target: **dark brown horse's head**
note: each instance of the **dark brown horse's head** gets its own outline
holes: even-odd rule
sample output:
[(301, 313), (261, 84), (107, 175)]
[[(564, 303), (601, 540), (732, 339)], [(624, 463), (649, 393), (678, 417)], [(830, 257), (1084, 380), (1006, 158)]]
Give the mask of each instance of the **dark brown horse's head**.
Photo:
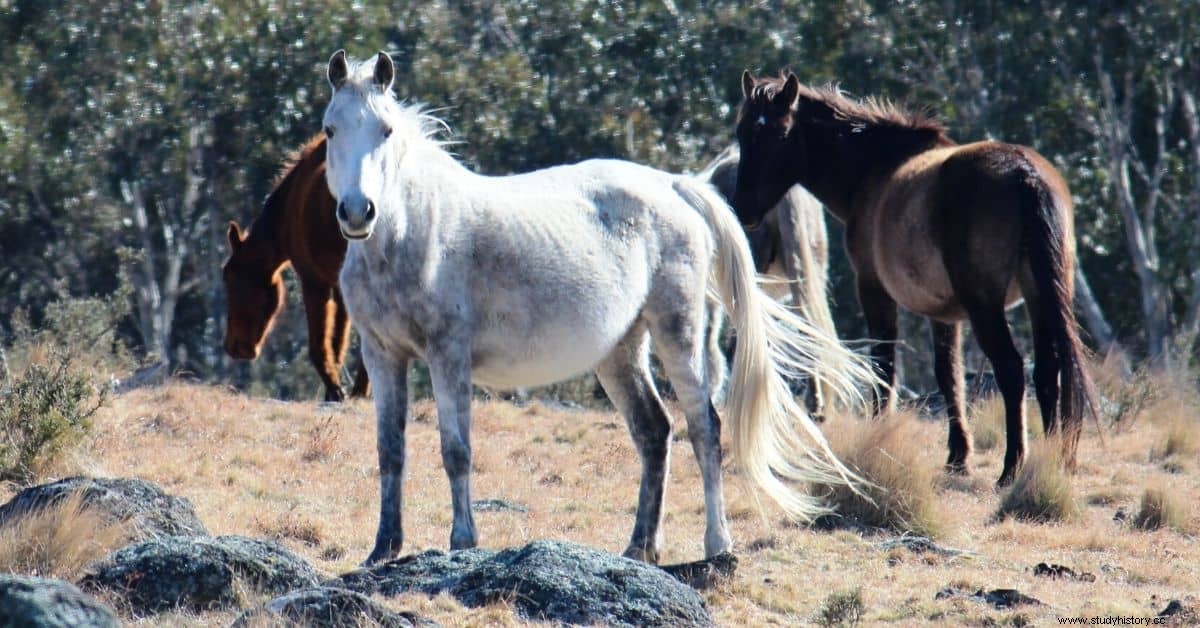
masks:
[(236, 359), (251, 360), (258, 356), (263, 342), (284, 302), (285, 292), (281, 273), (283, 266), (275, 256), (259, 247), (247, 245), (247, 238), (235, 222), (230, 222), (228, 234), (231, 254), (221, 270), (226, 291), (227, 311), (227, 321), (224, 347), (228, 355)]
[(748, 226), (756, 226), (796, 181), (796, 170), (803, 167), (804, 153), (789, 145), (796, 130), (795, 116), (800, 102), (800, 83), (793, 73), (785, 78), (755, 78), (747, 70), (741, 75), (744, 99), (739, 113), (736, 130), (740, 153), (736, 188), (732, 204), (741, 222)]

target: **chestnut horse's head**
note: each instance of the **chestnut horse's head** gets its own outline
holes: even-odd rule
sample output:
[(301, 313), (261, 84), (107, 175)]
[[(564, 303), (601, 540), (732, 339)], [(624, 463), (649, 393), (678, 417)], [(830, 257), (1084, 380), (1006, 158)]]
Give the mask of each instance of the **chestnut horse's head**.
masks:
[(732, 204), (741, 222), (749, 227), (757, 226), (768, 212), (777, 204), (796, 181), (796, 170), (803, 167), (804, 152), (791, 145), (791, 136), (795, 128), (795, 117), (800, 98), (800, 83), (793, 73), (785, 78), (769, 78), (757, 79), (745, 70), (742, 76), (743, 102), (739, 113), (736, 130), (740, 153), (736, 187)]
[(247, 244), (247, 238), (235, 222), (230, 222), (228, 234), (231, 254), (221, 269), (226, 292), (227, 310), (227, 320), (224, 347), (228, 355), (236, 359), (251, 360), (258, 356), (263, 342), (284, 302), (285, 291), (281, 273), (283, 265), (276, 256), (262, 247)]

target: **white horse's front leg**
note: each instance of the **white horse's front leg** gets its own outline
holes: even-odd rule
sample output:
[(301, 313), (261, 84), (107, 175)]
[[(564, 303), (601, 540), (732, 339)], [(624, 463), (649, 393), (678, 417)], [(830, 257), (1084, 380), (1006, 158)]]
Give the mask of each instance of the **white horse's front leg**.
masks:
[(364, 336), (362, 348), (363, 357), (370, 379), (375, 385), (375, 402), (377, 417), (377, 447), (379, 460), (381, 501), (379, 525), (374, 548), (364, 564), (369, 565), (396, 557), (401, 549), (403, 541), (402, 513), (403, 501), (403, 483), (405, 464), (405, 431), (408, 407), (407, 392), (407, 357), (392, 355), (378, 348)]
[(470, 350), (467, 334), (450, 334), (451, 337), (429, 348), (428, 362), (437, 409), (443, 463), (451, 486), (453, 519), (449, 548), (453, 550), (472, 548), (477, 545), (477, 534), (471, 509), (470, 482), (471, 458), (470, 433), (470, 409), (471, 391), (470, 368)]

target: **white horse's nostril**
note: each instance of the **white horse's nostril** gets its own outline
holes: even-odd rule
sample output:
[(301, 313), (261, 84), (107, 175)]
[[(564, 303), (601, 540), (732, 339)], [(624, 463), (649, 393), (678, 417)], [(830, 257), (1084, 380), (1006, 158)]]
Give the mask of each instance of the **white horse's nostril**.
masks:
[(339, 221), (346, 222), (350, 219), (349, 218), (344, 203), (339, 202), (337, 206), (336, 215)]

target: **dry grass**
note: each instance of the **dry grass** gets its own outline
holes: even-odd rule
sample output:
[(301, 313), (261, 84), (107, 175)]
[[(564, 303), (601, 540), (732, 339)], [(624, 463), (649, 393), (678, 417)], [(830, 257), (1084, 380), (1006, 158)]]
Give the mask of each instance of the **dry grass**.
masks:
[(1042, 522), (1074, 520), (1081, 515), (1081, 507), (1071, 482), (1064, 470), (1058, 441), (1054, 439), (1031, 444), (1024, 464), (1017, 473), (1012, 485), (1002, 499), (998, 512), (999, 517), (1015, 517), (1019, 519)]
[(124, 546), (131, 537), (131, 531), (126, 524), (112, 521), (102, 513), (86, 507), (81, 496), (76, 493), (36, 513), (21, 517), (16, 522), (0, 528), (0, 573), (16, 573), (63, 579), (73, 581), (82, 575), (84, 566)]
[(924, 441), (916, 415), (901, 413), (867, 423), (841, 418), (826, 428), (831, 440), (831, 445), (840, 459), (872, 484), (859, 493), (844, 487), (816, 487), (817, 494), (828, 492), (830, 503), (839, 515), (866, 526), (929, 537), (940, 537), (946, 529), (934, 487), (939, 465), (928, 453), (930, 443)]
[[(1113, 520), (1118, 509), (1136, 514), (1139, 496), (1147, 487), (1170, 486), (1180, 504), (1200, 503), (1200, 471), (1193, 463), (1173, 474), (1148, 455), (1166, 436), (1169, 401), (1159, 397), (1100, 441), (1090, 423), (1081, 439), (1078, 472), (1068, 478), (1076, 495), (1096, 496), (1080, 504), (1079, 517), (1050, 524), (995, 517), (1002, 495), (992, 488), (1001, 466), (1002, 446), (974, 454), (970, 479), (933, 474), (931, 490), (944, 522), (939, 544), (972, 552), (973, 559), (874, 547), (891, 535), (784, 525), (782, 513), (769, 508), (762, 518), (741, 475), (727, 472), (726, 492), (731, 530), (740, 560), (737, 576), (703, 594), (719, 626), (799, 625), (818, 622), (833, 593), (862, 589), (862, 625), (1000, 625), (1006, 623), (1055, 624), (1057, 617), (1114, 614), (1153, 616), (1168, 599), (1182, 599), (1200, 589), (1200, 538), (1168, 526), (1150, 533)], [(373, 406), (364, 400), (335, 405), (250, 398), (215, 387), (171, 383), (118, 396), (94, 417), (95, 431), (56, 472), (143, 477), (191, 501), (212, 533), (275, 537), (329, 575), (351, 570), (369, 552), (377, 520), (378, 497)], [(493, 512), (476, 514), (482, 547), (500, 549), (552, 537), (619, 553), (630, 535), (640, 465), (621, 417), (605, 411), (568, 411), (537, 404), (524, 407), (490, 401), (474, 405), (474, 499), (501, 498), (528, 506), (529, 513)], [(407, 434), (409, 455), (405, 499), (405, 553), (448, 547), (449, 490), (441, 463), (432, 403), (415, 403)], [(664, 525), (663, 562), (693, 561), (703, 556), (703, 495), (690, 445), (674, 441)], [(467, 610), (448, 597), (374, 598), (395, 610), (414, 610), (448, 626), (527, 625), (503, 605)], [(937, 469), (945, 458), (945, 421), (908, 418), (901, 430), (902, 452)], [(1016, 588), (1046, 604), (1003, 612), (966, 598), (936, 600), (933, 595), (957, 581), (978, 588)], [(130, 622), (142, 626), (228, 625), (237, 613), (167, 614)], [(1030, 569), (1039, 562), (1057, 563), (1098, 576), (1092, 583), (1034, 577)], [(858, 418), (824, 427), (835, 440), (872, 425)], [(44, 562), (67, 567), (68, 561), (52, 558)], [(0, 538), (0, 554), (13, 545)], [(0, 485), (0, 500), (13, 492)], [(36, 568), (5, 566), (20, 572)]]

